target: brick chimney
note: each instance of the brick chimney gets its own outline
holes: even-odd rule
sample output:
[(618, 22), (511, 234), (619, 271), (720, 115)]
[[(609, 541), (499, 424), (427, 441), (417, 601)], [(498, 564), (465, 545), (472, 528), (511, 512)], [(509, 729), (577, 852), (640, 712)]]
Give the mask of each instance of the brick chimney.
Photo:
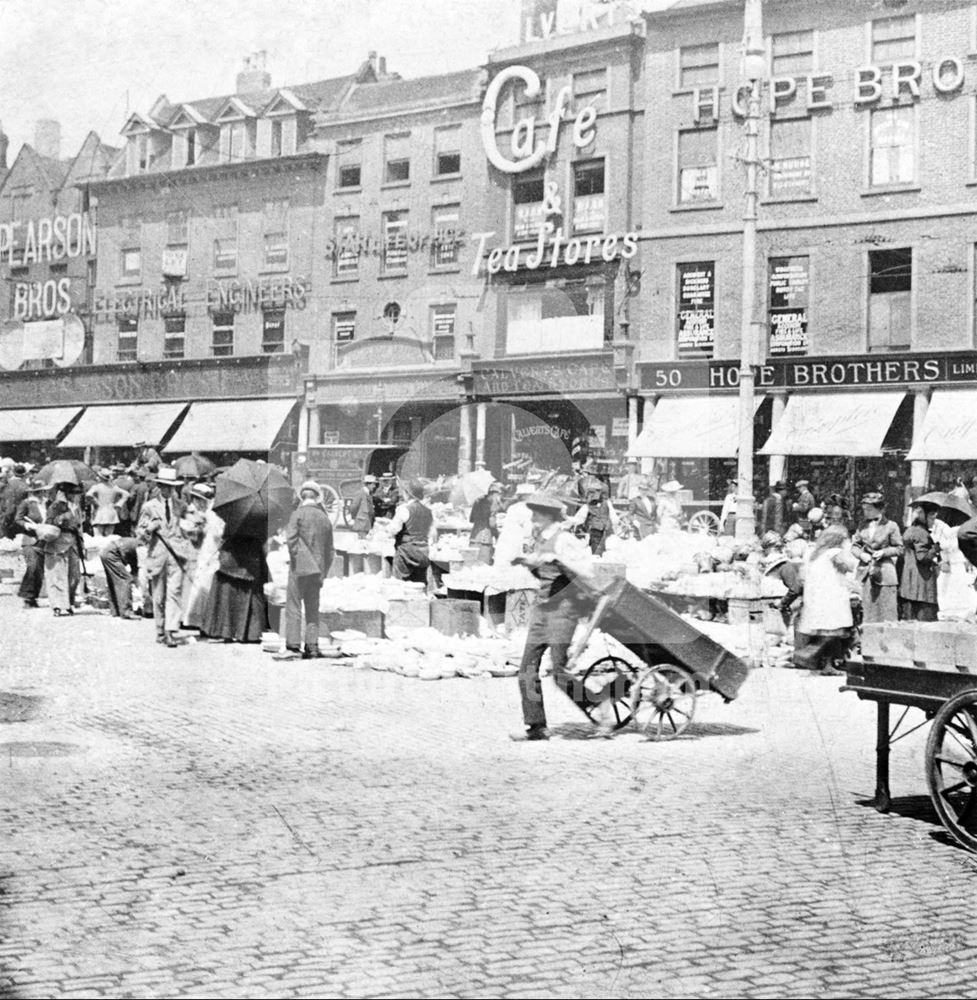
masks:
[(236, 92), (238, 95), (266, 91), (271, 88), (271, 77), (266, 68), (267, 50), (262, 50), (245, 57), (242, 71), (238, 73), (236, 80)]
[(61, 153), (61, 126), (57, 120), (49, 119), (42, 119), (35, 122), (34, 147), (39, 155), (53, 159), (60, 159)]

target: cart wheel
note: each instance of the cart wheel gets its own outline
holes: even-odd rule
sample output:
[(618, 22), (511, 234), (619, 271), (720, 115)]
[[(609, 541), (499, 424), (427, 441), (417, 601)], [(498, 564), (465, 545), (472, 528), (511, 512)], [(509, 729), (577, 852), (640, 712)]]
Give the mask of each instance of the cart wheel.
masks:
[(333, 525), (338, 525), (343, 515), (343, 504), (339, 495), (335, 489), (328, 485), (321, 485), (323, 505)]
[(581, 681), (587, 694), (587, 700), (581, 699), (581, 708), (594, 723), (604, 722), (604, 705), (609, 703), (614, 721), (614, 730), (621, 729), (631, 721), (631, 708), (630, 695), (635, 673), (633, 666), (625, 660), (614, 656), (606, 656), (593, 662), (582, 675)]
[(693, 720), (697, 693), (695, 679), (689, 672), (674, 664), (659, 664), (640, 671), (631, 689), (631, 711), (636, 727), (650, 740), (658, 741), (671, 740), (681, 735)]
[(977, 852), (977, 690), (963, 692), (946, 702), (935, 714), (926, 747), (927, 778), (932, 802), (945, 828), (960, 844)]
[(688, 531), (691, 533), (715, 536), (719, 534), (720, 526), (720, 521), (718, 516), (709, 511), (701, 511), (689, 517), (688, 524)]

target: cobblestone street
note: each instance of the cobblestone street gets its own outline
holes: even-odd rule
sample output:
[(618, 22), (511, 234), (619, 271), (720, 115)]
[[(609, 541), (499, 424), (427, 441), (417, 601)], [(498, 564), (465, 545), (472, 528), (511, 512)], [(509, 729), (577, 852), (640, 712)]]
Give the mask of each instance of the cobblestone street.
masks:
[(923, 730), (898, 745), (893, 757), (894, 812), (884, 817), (865, 803), (873, 791), (874, 707), (838, 691), (839, 681), (777, 669), (755, 673), (732, 706), (707, 695), (690, 737), (655, 745), (628, 733), (597, 742), (552, 688), (547, 690), (556, 738), (547, 744), (511, 745), (505, 734), (519, 724), (516, 680), (421, 682), (335, 664), (276, 663), (255, 648), (198, 644), (171, 651), (154, 644), (151, 622), (125, 622), (85, 612), (63, 621), (5, 599), (0, 607), (5, 642), (0, 694), (7, 724), (0, 728), (3, 822), (0, 953), (3, 996), (410, 996), (889, 997), (973, 995), (977, 940), (972, 914), (977, 862), (947, 840), (924, 795)]

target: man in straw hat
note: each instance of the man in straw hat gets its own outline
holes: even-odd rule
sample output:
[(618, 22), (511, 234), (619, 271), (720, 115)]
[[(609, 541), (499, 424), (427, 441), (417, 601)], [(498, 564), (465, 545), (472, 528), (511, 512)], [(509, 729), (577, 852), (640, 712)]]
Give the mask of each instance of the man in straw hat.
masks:
[(564, 507), (560, 500), (546, 493), (535, 493), (525, 502), (532, 513), (535, 541), (533, 552), (513, 560), (516, 564), (527, 566), (539, 582), (537, 601), (530, 616), (527, 638), (519, 673), (519, 685), (525, 729), (510, 736), (515, 741), (535, 741), (548, 739), (539, 672), (542, 656), (549, 648), (554, 681), (568, 694), (575, 690), (577, 681), (565, 674), (569, 649), (579, 618), (576, 581), (592, 577), (591, 554), (587, 546), (563, 529)]
[(143, 503), (135, 536), (147, 546), (146, 567), (152, 595), (153, 616), (156, 626), (157, 642), (174, 649), (179, 643), (176, 636), (182, 621), (182, 590), (188, 543), (180, 523), (184, 512), (178, 491), (184, 484), (172, 466), (160, 466), (156, 473), (148, 477), (151, 487), (149, 498)]
[[(300, 506), (292, 513), (286, 529), (286, 539), (289, 555), (289, 570), (286, 596), (285, 627), (286, 648), (282, 653), (276, 654), (275, 659), (316, 658), (323, 656), (319, 649), (319, 596), (323, 581), (332, 565), (334, 553), (332, 524), (322, 505), (322, 494), (317, 482), (308, 479), (299, 489)], [(301, 645), (303, 637), (302, 622), (303, 609), (305, 618), (304, 637), (304, 651)]]

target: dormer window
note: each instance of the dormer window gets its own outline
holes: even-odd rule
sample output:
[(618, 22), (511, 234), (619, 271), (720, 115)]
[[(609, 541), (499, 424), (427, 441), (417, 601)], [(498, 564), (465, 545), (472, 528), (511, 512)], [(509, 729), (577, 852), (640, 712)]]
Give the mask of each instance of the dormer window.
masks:
[(246, 133), (245, 122), (242, 120), (224, 123), (221, 129), (221, 156), (222, 162), (239, 162), (245, 158), (245, 149)]

